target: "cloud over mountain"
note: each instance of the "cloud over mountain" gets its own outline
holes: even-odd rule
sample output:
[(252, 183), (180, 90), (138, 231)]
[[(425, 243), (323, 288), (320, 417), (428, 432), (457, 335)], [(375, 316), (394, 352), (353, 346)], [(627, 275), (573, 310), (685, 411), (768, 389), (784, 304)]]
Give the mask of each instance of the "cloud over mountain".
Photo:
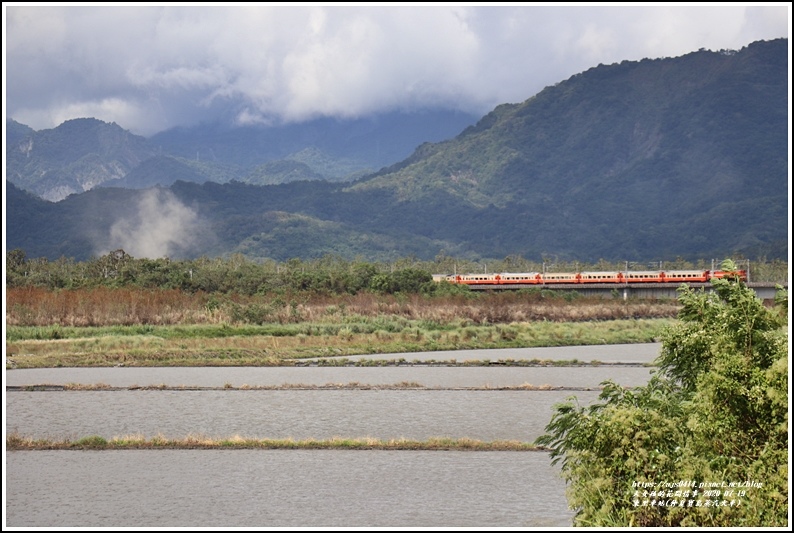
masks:
[(146, 136), (173, 126), (219, 119), (243, 124), (300, 121), (321, 116), (354, 117), (396, 109), (444, 107), (483, 114), (498, 104), (521, 102), (547, 86), (598, 63), (682, 55), (697, 49), (738, 49), (755, 40), (789, 36), (790, 6), (593, 6), (261, 6), (6, 6), (7, 114), (36, 129), (51, 128), (73, 117), (95, 117)]

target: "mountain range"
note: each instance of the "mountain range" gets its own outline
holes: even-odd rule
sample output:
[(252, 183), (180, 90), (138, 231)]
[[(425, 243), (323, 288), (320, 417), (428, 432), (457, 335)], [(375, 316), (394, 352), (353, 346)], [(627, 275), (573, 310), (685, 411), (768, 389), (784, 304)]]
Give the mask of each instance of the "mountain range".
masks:
[(548, 87), (521, 103), (501, 105), (482, 117), (441, 110), (410, 114), (398, 113), (349, 121), (325, 119), (302, 125), (234, 128), (217, 124), (171, 130), (147, 139), (95, 119), (77, 119), (41, 132), (7, 120), (7, 249), (19, 248), (36, 257), (85, 259), (120, 247), (135, 257), (243, 254), (258, 259), (310, 258), (330, 254), (376, 261), (410, 255), (429, 260), (441, 253), (475, 259), (519, 255), (529, 259), (551, 256), (582, 261), (692, 259), (731, 256), (781, 258), (788, 257), (788, 106), (788, 40), (755, 41), (741, 50), (699, 51), (678, 57), (599, 65)]
[(479, 117), (454, 110), (436, 109), (412, 112), (397, 111), (363, 118), (343, 120), (324, 118), (302, 123), (267, 126), (234, 126), (216, 123), (174, 128), (146, 138), (133, 134), (114, 123), (106, 123), (93, 118), (72, 119), (52, 129), (36, 131), (11, 119), (7, 119), (7, 180), (47, 200), (58, 201), (71, 194), (84, 192), (98, 186), (144, 188), (159, 185), (167, 186), (179, 180), (201, 183), (208, 181), (223, 183), (234, 180), (261, 185), (276, 184), (305, 179), (336, 181), (351, 180), (404, 159), (421, 143), (448, 139), (475, 122)]

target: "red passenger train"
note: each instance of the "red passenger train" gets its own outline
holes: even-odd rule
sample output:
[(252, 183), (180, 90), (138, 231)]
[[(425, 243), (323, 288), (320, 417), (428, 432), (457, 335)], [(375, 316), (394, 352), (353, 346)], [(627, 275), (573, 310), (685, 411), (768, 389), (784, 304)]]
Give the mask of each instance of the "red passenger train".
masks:
[(747, 270), (730, 271), (716, 270), (661, 270), (659, 271), (626, 271), (604, 272), (544, 273), (535, 272), (525, 273), (466, 274), (460, 275), (434, 275), (434, 281), (445, 281), (458, 284), (477, 285), (502, 285), (519, 284), (540, 285), (563, 284), (599, 284), (666, 283), (707, 282), (716, 278), (737, 277), (743, 281), (747, 282)]

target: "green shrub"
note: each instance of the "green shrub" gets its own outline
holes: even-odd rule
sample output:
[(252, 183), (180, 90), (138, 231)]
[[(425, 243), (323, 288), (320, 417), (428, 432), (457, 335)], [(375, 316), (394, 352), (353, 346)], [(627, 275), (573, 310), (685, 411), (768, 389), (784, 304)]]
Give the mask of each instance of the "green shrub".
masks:
[(555, 413), (537, 443), (551, 448), (552, 463), (562, 462), (562, 472), (567, 481), (569, 503), (576, 511), (575, 526), (638, 526), (779, 527), (788, 524), (788, 367), (787, 292), (779, 289), (776, 308), (768, 308), (740, 281), (724, 279), (712, 281), (713, 293), (681, 288), (680, 300), (683, 305), (677, 323), (665, 331), (658, 372), (652, 376), (647, 385), (630, 390), (607, 381), (597, 403), (585, 407), (577, 404), (575, 398), (555, 407)]
[(106, 439), (100, 436), (93, 435), (81, 438), (75, 442), (75, 446), (86, 448), (103, 448), (107, 447), (108, 443)]

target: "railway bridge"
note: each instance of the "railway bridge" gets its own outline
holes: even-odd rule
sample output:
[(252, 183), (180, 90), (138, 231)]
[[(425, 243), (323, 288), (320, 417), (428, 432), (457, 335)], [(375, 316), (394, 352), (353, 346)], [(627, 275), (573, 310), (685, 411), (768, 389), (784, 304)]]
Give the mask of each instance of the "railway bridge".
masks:
[[(621, 298), (625, 300), (632, 298), (665, 299), (676, 299), (678, 295), (677, 290), (683, 283), (589, 283), (585, 284), (516, 284), (504, 285), (484, 284), (480, 285), (472, 284), (468, 285), (471, 290), (488, 291), (530, 289), (575, 292), (584, 296), (590, 296), (610, 298)], [(747, 286), (755, 291), (759, 298), (763, 300), (770, 300), (774, 299), (777, 284), (787, 289), (788, 282), (780, 284), (768, 282), (747, 282)], [(712, 284), (708, 282), (689, 282), (685, 284), (694, 290), (702, 289), (708, 292), (713, 290)]]

